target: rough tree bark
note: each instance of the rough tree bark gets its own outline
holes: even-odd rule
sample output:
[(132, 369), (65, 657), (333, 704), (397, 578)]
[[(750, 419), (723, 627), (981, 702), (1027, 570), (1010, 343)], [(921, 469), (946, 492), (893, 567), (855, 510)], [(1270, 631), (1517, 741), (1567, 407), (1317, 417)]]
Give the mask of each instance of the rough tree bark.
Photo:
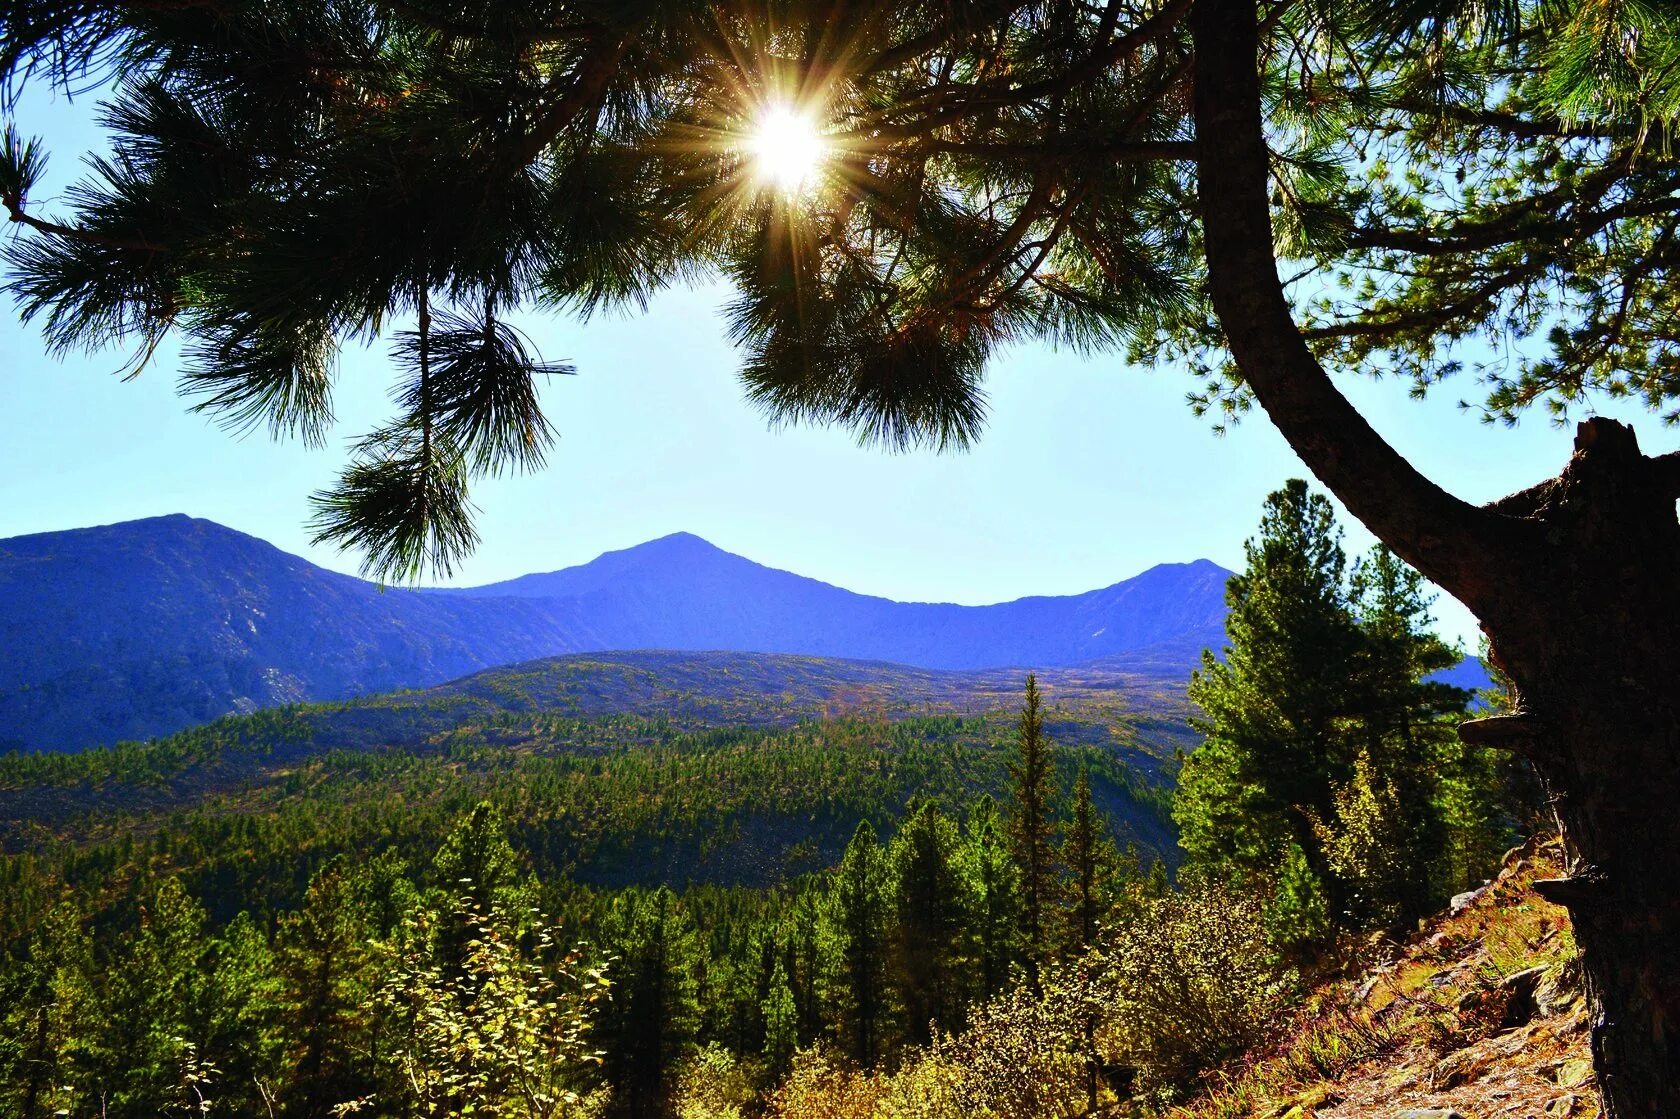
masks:
[(1587, 977), (1592, 1047), (1607, 1119), (1680, 1117), (1680, 696), (1671, 659), (1680, 647), (1680, 456), (1642, 456), (1631, 428), (1598, 418), (1579, 425), (1574, 455), (1557, 478), (1481, 508), (1457, 499), (1426, 478), (1381, 438), (1336, 389), (1296, 328), (1278, 277), (1269, 212), (1269, 169), (1258, 76), (1258, 19), (1254, 0), (1198, 0), (1192, 15), (1199, 182), (1211, 295), (1235, 360), (1256, 398), (1305, 463), (1375, 535), (1475, 612), (1520, 696), (1516, 714), (1467, 724), (1465, 735), (1520, 751), (1530, 758), (1548, 786), (1570, 854), (1570, 875), (1539, 887), (1571, 911)]

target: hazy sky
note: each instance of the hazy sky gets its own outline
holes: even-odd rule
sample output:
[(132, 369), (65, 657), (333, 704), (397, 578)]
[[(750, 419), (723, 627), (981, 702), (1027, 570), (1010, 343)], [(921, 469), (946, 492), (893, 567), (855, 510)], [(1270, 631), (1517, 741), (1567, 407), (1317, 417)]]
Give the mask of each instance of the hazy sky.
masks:
[[(478, 483), (482, 545), (453, 582), (482, 583), (585, 561), (602, 552), (684, 529), (758, 561), (862, 591), (902, 599), (983, 603), (1033, 594), (1069, 594), (1113, 583), (1155, 564), (1204, 557), (1235, 567), (1266, 492), (1303, 468), (1260, 412), (1220, 438), (1183, 403), (1190, 381), (1177, 369), (1131, 369), (1115, 356), (1089, 360), (1038, 346), (1015, 348), (994, 364), (988, 385), (992, 420), (984, 441), (966, 454), (892, 454), (858, 447), (844, 430), (772, 429), (742, 398), (718, 309), (728, 292), (712, 289), (670, 291), (642, 315), (580, 323), (552, 317), (526, 321), (545, 357), (575, 361), (579, 376), (554, 379), (543, 399), (561, 437), (543, 473)], [(339, 424), (326, 451), (270, 442), (262, 432), (237, 441), (186, 409), (174, 392), (175, 354), (166, 348), (137, 380), (122, 384), (112, 375), (124, 356), (115, 350), (58, 361), (45, 356), (39, 333), (0, 314), (0, 537), (182, 512), (218, 521), (338, 570), (355, 571), (356, 557), (307, 543), (308, 493), (327, 485), (343, 462), (346, 442), (388, 417), (390, 376), (384, 348), (344, 354), (335, 397)], [(1343, 385), (1399, 449), (1462, 497), (1489, 500), (1555, 473), (1569, 455), (1570, 437), (1537, 414), (1515, 430), (1488, 428), (1455, 406), (1468, 381), (1423, 404), (1409, 400), (1401, 383), (1354, 380)], [(83, 107), (35, 100), (19, 118), (21, 129), (46, 137), (55, 162), (34, 206), (48, 211), (94, 137)], [(1639, 427), (1647, 452), (1680, 448), (1680, 436), (1645, 417)], [(1473, 634), (1468, 614), (1444, 599), (1437, 610), (1450, 635)], [(1350, 521), (1349, 546), (1364, 549), (1371, 538)]]

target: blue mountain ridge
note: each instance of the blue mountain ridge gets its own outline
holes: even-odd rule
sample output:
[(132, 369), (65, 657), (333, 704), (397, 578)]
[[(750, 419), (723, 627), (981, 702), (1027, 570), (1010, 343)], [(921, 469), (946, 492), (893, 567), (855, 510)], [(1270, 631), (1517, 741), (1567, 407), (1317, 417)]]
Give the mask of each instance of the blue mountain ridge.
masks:
[(205, 520), (177, 515), (0, 540), (0, 749), (70, 749), (164, 734), (226, 714), (300, 700), (337, 699), (386, 690), (429, 686), (489, 667), (566, 653), (642, 649), (784, 653), (883, 661), (935, 669), (1071, 666), (1097, 660), (1138, 659), (1159, 671), (1187, 673), (1202, 648), (1221, 645), (1226, 571), (1210, 561), (1161, 565), (1112, 586), (1077, 595), (1032, 597), (986, 606), (895, 602), (760, 565), (684, 532), (611, 553), (576, 567), (470, 589), (396, 589), (325, 570), (256, 538)]

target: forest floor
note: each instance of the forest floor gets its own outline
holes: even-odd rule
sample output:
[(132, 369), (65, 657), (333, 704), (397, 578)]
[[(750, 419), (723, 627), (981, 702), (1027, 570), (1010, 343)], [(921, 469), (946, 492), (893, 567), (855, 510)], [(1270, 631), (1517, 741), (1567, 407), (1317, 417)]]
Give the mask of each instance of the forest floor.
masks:
[(1560, 850), (1555, 841), (1532, 843), (1509, 854), (1495, 879), (1428, 922), (1355, 980), (1340, 980), (1321, 987), (1272, 1051), (1215, 1075), (1204, 1093), (1170, 1113), (1181, 1119), (1589, 1119), (1599, 1114), (1576, 951), (1567, 913), (1534, 893), (1534, 880), (1562, 875)]

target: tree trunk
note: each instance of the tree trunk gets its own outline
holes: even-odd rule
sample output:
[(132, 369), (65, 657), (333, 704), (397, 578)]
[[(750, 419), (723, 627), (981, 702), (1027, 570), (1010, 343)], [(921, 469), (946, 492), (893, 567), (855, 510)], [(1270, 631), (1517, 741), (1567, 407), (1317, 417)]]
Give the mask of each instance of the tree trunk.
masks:
[(1607, 1119), (1680, 1117), (1680, 698), (1671, 659), (1680, 648), (1680, 456), (1645, 459), (1630, 428), (1602, 419), (1580, 425), (1574, 456), (1560, 477), (1481, 509), (1437, 487), (1383, 440), (1337, 390), (1298, 333), (1277, 274), (1270, 219), (1269, 174), (1257, 62), (1260, 48), (1254, 0), (1197, 0), (1193, 14), (1198, 175), (1210, 292), (1234, 358), (1255, 397), (1305, 463), (1379, 539), (1474, 611), (1520, 694), (1517, 714), (1465, 724), (1467, 736), (1525, 752), (1548, 785), (1569, 853), (1570, 876), (1540, 888), (1572, 913), (1587, 980), (1593, 1054)]
[(1680, 645), (1680, 526), (1665, 473), (1640, 454), (1631, 428), (1597, 418), (1580, 425), (1574, 458), (1558, 479), (1499, 504), (1545, 525), (1547, 542), (1526, 566), (1524, 593), (1511, 609), (1484, 620), (1495, 657), (1519, 687), (1518, 714), (1465, 725), (1468, 738), (1505, 744), (1529, 757), (1545, 781), (1566, 842), (1570, 876), (1540, 884), (1541, 893), (1569, 908), (1586, 971), (1593, 1054), (1608, 1119), (1680, 1116), (1680, 695), (1671, 661)]

